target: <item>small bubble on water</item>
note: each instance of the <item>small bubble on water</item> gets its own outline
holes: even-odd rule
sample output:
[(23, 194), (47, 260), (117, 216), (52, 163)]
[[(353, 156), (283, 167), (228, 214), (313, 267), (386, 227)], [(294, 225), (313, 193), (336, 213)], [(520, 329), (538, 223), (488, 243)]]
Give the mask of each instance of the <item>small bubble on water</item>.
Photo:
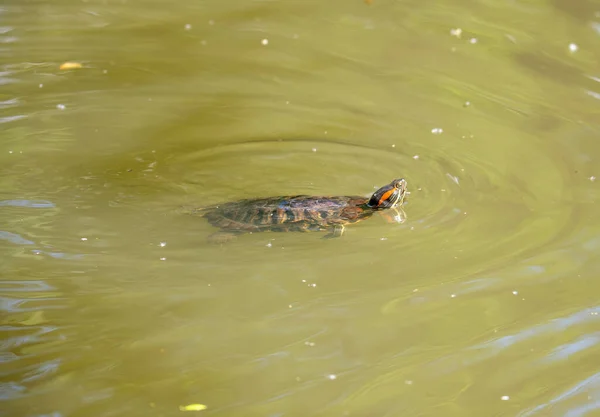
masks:
[(317, 152), (317, 148), (312, 148), (312, 152)]
[(396, 148), (394, 147), (397, 145), (393, 144), (391, 146), (392, 148)]
[(305, 344), (306, 346), (310, 346), (311, 347), (315, 346), (315, 343), (314, 342), (306, 341)]
[(472, 104), (468, 101), (467, 101), (464, 103), (464, 107), (468, 107)]
[(192, 25), (191, 24), (187, 24), (184, 26), (185, 30), (190, 30), (192, 29)]
[(161, 257), (160, 259), (161, 261), (165, 261), (166, 259), (166, 257)]
[(475, 44), (479, 41), (475, 38), (472, 38), (468, 41), (472, 44)]
[(420, 158), (419, 155), (414, 155), (413, 158), (414, 160), (418, 160)]
[(462, 33), (462, 29), (461, 28), (457, 28), (455, 29), (451, 29), (450, 32), (451, 36), (456, 36), (454, 37), (460, 38)]
[(66, 108), (67, 107), (63, 104), (59, 104), (55, 107), (57, 107), (57, 109), (61, 110), (65, 110)]
[(408, 385), (412, 385), (413, 383), (413, 381), (411, 380), (405, 380), (405, 384)]
[(432, 134), (438, 134), (438, 135), (443, 133), (443, 129), (441, 128), (434, 128), (431, 130)]
[(262, 39), (261, 44), (265, 46), (268, 45), (269, 42), (268, 39), (264, 38), (266, 39)]
[(43, 88), (43, 84), (39, 84), (39, 88)]
[(337, 379), (337, 376), (334, 374), (330, 374), (326, 377), (330, 380), (334, 380)]
[(501, 397), (501, 400), (503, 401), (507, 401), (511, 398), (509, 396), (505, 395)]
[(14, 152), (11, 150), (9, 150), (9, 154), (12, 154)]
[(311, 283), (313, 284), (309, 284), (309, 286), (315, 288), (317, 286), (316, 283)]
[(577, 52), (578, 48), (578, 45), (574, 43), (570, 43), (568, 47), (570, 52), (572, 53)]
[(456, 294), (451, 294), (451, 298), (456, 298)]
[(389, 239), (387, 238), (383, 237), (379, 239), (382, 241), (385, 241)]
[(594, 176), (590, 176), (589, 179), (590, 181), (594, 182), (596, 179), (596, 177)]
[(208, 24), (212, 26), (213, 25), (215, 24), (214, 20), (210, 20), (209, 19)]
[(88, 239), (84, 237), (82, 237), (81, 240), (83, 241), (87, 241)]
[(161, 247), (165, 247), (167, 243), (165, 242), (160, 242), (159, 245)]
[(272, 243), (270, 242), (266, 244), (266, 247), (271, 248), (272, 247)]
[(518, 291), (514, 290), (516, 291), (512, 291), (513, 296), (514, 295), (518, 295)]
[(108, 70), (104, 69), (103, 72), (105, 74), (109, 73), (108, 72)]

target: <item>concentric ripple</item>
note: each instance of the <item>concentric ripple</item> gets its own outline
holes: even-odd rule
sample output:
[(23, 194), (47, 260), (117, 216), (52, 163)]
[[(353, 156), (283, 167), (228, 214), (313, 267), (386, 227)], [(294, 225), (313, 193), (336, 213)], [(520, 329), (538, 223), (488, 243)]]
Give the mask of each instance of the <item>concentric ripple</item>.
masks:
[[(499, 149), (489, 150), (472, 138), (464, 137), (461, 141), (471, 141), (469, 152), (456, 153), (442, 135), (432, 135), (428, 142), (398, 142), (385, 147), (359, 145), (341, 140), (269, 139), (223, 145), (172, 156), (167, 162), (169, 182), (180, 184), (185, 192), (185, 203), (204, 205), (244, 198), (297, 194), (330, 195), (370, 195), (371, 191), (394, 178), (403, 177), (408, 181), (410, 194), (404, 205), (409, 220), (401, 227), (387, 227), (379, 223), (362, 226), (349, 233), (371, 232), (370, 236), (391, 238), (392, 250), (429, 251), (435, 263), (469, 259), (469, 267), (479, 269), (481, 262), (492, 265), (497, 261), (538, 246), (559, 234), (568, 218), (562, 183), (562, 164), (550, 156), (532, 149), (537, 156), (535, 160), (525, 161), (510, 153), (511, 141), (500, 144)], [(196, 168), (181, 171), (182, 166)], [(478, 264), (473, 264), (473, 257), (480, 260)]]

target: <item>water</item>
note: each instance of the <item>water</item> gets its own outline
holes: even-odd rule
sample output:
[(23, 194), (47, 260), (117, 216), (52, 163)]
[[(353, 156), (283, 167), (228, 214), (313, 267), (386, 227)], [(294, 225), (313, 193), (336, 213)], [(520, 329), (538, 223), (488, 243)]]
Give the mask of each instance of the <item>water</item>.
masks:
[[(211, 1), (89, 1), (8, 1), (0, 11), (0, 109), (0, 247), (1, 367), (0, 394), (4, 416), (172, 416), (187, 412), (213, 416), (600, 416), (599, 323), (600, 222), (598, 218), (600, 138), (600, 5), (594, 1), (511, 2)], [(181, 206), (200, 206), (243, 198), (302, 193), (366, 195), (399, 176), (408, 179), (407, 222), (392, 225), (379, 216), (349, 227), (341, 239), (323, 240), (321, 234), (272, 233), (245, 235), (226, 245), (209, 245), (205, 239), (215, 230), (202, 219), (181, 213)], [(82, 69), (59, 70), (64, 62), (81, 62)], [(203, 411), (181, 411), (180, 406), (205, 404)]]

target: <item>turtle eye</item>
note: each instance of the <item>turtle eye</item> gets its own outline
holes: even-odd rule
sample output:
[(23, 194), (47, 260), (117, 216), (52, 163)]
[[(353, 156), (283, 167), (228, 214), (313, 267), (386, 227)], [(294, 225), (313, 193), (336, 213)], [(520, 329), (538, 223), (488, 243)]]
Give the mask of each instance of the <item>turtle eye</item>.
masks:
[(394, 187), (398, 189), (401, 189), (405, 187), (406, 185), (406, 180), (402, 179), (399, 179), (394, 181)]

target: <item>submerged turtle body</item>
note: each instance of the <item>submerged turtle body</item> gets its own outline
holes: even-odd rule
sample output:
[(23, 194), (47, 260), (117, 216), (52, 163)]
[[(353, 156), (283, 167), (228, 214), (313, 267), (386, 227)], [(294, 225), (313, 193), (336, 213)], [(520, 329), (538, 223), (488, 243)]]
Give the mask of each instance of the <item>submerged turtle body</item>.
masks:
[(302, 195), (273, 197), (235, 201), (204, 208), (200, 210), (202, 216), (206, 218), (210, 224), (221, 229), (209, 239), (214, 242), (228, 240), (238, 234), (255, 232), (274, 231), (282, 232), (295, 231), (300, 232), (330, 230), (326, 237), (342, 236), (344, 229), (344, 225), (358, 222), (372, 216), (375, 212), (392, 208), (400, 218), (404, 217), (395, 209), (401, 205), (406, 194), (407, 184), (404, 179), (398, 179), (376, 191), (370, 198), (358, 196), (312, 196)]

